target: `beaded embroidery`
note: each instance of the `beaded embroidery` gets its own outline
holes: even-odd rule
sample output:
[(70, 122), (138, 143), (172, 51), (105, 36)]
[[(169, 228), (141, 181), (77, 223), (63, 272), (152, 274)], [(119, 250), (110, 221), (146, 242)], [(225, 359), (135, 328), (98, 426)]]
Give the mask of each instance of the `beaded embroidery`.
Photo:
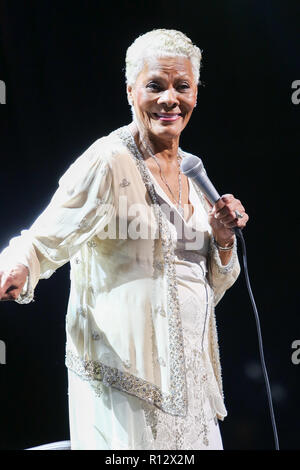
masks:
[(84, 360), (70, 351), (66, 351), (66, 366), (71, 370), (78, 374), (83, 380), (93, 381), (97, 380), (101, 382), (106, 386), (112, 386), (119, 390), (120, 390), (135, 396), (155, 405), (167, 412), (174, 413), (174, 407), (171, 396), (163, 393), (161, 391), (158, 387), (144, 380), (134, 376), (129, 373), (119, 370), (119, 369), (107, 366), (100, 362), (93, 360)]
[(27, 286), (26, 291), (24, 294), (20, 293), (18, 297), (15, 301), (19, 304), (27, 304), (33, 301), (34, 301), (34, 290), (31, 285), (31, 280), (30, 271), (28, 268), (27, 281)]
[[(158, 226), (161, 237), (164, 267), (167, 280), (168, 314), (169, 342), (170, 380), (171, 403), (173, 401), (176, 412), (181, 415), (186, 413), (187, 401), (186, 397), (187, 393), (186, 388), (184, 354), (180, 314), (175, 266), (173, 245), (166, 218), (158, 202), (156, 192), (153, 185), (149, 171), (135, 143), (134, 139), (127, 126), (123, 126), (114, 132), (123, 142), (133, 156), (138, 169), (149, 192)], [(153, 267), (153, 271), (162, 267), (156, 264)]]
[(120, 184), (120, 186), (124, 188), (125, 187), (129, 185), (131, 183), (125, 178), (124, 177)]

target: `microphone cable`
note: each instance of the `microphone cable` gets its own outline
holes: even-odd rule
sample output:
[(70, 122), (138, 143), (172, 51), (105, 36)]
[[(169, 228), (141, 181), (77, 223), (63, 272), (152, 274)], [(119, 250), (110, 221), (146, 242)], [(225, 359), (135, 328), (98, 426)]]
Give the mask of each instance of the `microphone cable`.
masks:
[(249, 295), (251, 301), (256, 322), (257, 331), (259, 346), (259, 350), (263, 374), (267, 391), (268, 402), (272, 425), (276, 450), (279, 450), (279, 443), (276, 425), (273, 407), (271, 391), (268, 376), (264, 358), (263, 345), (259, 317), (255, 301), (251, 287), (248, 270), (247, 259), (246, 245), (241, 229), (235, 227), (234, 232), (240, 240), (242, 247), (242, 253), (244, 272), (246, 283)]
[[(257, 309), (251, 287), (248, 270), (247, 261), (246, 244), (241, 229), (236, 226), (233, 230), (236, 235), (241, 241), (243, 258), (244, 272), (247, 287), (254, 313), (256, 322), (257, 331), (259, 346), (259, 350), (263, 374), (265, 381), (270, 412), (274, 436), (276, 450), (279, 450), (279, 445), (275, 419), (272, 402), (272, 398), (267, 371), (264, 358), (262, 337), (261, 332), (259, 317)], [(221, 197), (209, 179), (201, 159), (196, 156), (185, 152), (186, 155), (181, 164), (181, 171), (187, 176), (195, 180), (196, 185), (199, 186), (211, 205), (214, 205)]]

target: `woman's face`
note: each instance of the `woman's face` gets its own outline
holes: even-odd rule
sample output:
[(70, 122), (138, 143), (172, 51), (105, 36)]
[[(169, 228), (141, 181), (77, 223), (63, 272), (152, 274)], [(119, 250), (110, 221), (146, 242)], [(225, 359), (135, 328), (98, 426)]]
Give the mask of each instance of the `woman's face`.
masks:
[(152, 57), (147, 60), (133, 87), (127, 86), (127, 92), (129, 97), (133, 102), (135, 113), (140, 125), (146, 134), (169, 140), (178, 138), (188, 122), (195, 106), (197, 97), (197, 86), (193, 75), (191, 61), (184, 57), (172, 57), (158, 58)]

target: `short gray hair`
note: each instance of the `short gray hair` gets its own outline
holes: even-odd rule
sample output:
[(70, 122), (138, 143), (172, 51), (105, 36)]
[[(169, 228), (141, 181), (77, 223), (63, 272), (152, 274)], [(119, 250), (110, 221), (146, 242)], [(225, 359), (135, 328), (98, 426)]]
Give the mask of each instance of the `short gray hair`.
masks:
[(179, 56), (188, 58), (191, 62), (193, 74), (197, 85), (199, 84), (201, 62), (202, 56), (200, 49), (184, 34), (180, 31), (168, 29), (155, 29), (136, 38), (134, 42), (127, 48), (125, 64), (126, 63), (125, 75), (126, 77), (126, 84), (133, 86), (135, 83), (138, 75), (141, 71), (144, 65), (144, 62), (147, 57), (174, 57)]

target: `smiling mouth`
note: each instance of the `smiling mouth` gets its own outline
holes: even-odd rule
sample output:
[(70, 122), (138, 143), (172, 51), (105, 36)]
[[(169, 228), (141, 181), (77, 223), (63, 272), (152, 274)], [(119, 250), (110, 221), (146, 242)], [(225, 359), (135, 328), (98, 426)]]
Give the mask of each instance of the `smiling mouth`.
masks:
[(153, 113), (155, 117), (162, 121), (167, 121), (172, 122), (177, 120), (182, 117), (182, 114), (180, 113)]

